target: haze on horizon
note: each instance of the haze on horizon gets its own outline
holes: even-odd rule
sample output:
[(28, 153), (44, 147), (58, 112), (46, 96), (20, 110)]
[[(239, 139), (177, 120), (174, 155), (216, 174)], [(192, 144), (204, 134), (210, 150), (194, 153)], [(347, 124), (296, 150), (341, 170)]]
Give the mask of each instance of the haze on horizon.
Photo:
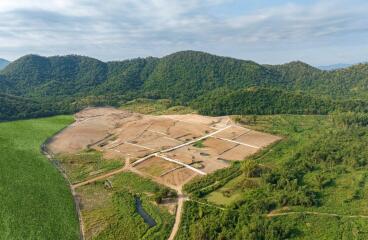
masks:
[(261, 63), (277, 64), (297, 60), (301, 60), (313, 65), (326, 65), (340, 63), (349, 63), (366, 62), (368, 54), (368, 17), (368, 2), (361, 0), (303, 0), (297, 1), (275, 0), (271, 1), (261, 0), (113, 0), (106, 1), (93, 0), (1, 0), (0, 5), (0, 46), (1, 58), (13, 60), (23, 55), (32, 53), (49, 56), (54, 55), (77, 54), (91, 56), (105, 61), (150, 56), (160, 57), (181, 50), (198, 50), (220, 55), (252, 60)]

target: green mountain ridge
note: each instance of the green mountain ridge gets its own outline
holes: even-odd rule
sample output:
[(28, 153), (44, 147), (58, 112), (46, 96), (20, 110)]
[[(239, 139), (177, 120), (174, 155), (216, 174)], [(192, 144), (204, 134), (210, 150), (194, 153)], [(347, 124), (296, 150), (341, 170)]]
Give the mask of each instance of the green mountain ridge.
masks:
[[(250, 61), (218, 56), (207, 53), (195, 51), (182, 51), (159, 58), (138, 58), (121, 61), (105, 62), (89, 57), (73, 55), (64, 56), (44, 57), (36, 55), (27, 55), (11, 63), (0, 72), (0, 93), (35, 99), (41, 102), (53, 102), (62, 105), (67, 102), (75, 102), (82, 107), (84, 102), (94, 105), (115, 104), (136, 98), (143, 97), (157, 99), (169, 98), (179, 104), (187, 105), (196, 99), (216, 89), (225, 88), (231, 90), (236, 90), (254, 87), (261, 88), (271, 88), (294, 92), (303, 92), (311, 96), (331, 98), (335, 101), (350, 100), (368, 101), (368, 64), (358, 64), (345, 69), (330, 71), (323, 71), (299, 61), (292, 62), (280, 65), (263, 65)], [(71, 111), (63, 108), (64, 112)]]

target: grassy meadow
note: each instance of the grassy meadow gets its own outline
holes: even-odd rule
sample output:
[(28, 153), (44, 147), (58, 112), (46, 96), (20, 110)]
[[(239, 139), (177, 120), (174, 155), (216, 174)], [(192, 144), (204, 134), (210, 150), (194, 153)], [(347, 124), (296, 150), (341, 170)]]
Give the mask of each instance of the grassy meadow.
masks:
[(58, 131), (70, 124), (74, 119), (70, 116), (59, 116), (55, 117), (20, 121), (6, 122), (0, 123), (0, 239), (69, 239), (79, 239), (79, 225), (72, 196), (67, 183), (62, 176), (57, 170), (40, 151), (40, 145), (49, 137), (53, 135)]

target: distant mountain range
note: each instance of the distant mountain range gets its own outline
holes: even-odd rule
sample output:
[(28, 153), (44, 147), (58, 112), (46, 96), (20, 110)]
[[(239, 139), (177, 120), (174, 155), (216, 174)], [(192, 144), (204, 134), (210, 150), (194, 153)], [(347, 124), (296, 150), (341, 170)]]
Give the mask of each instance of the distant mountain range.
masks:
[(4, 59), (0, 58), (0, 70), (4, 69), (10, 62)]
[(341, 69), (350, 67), (354, 64), (348, 64), (341, 63), (337, 64), (322, 66), (318, 66), (319, 69), (324, 70), (330, 71), (333, 70)]
[[(20, 104), (31, 99), (43, 105), (37, 107), (37, 112), (51, 114), (72, 112), (85, 106), (94, 105), (118, 105), (122, 102), (136, 98), (165, 98), (170, 99), (177, 104), (189, 104), (204, 95), (213, 97), (212, 90), (216, 96), (216, 90), (221, 88), (229, 91), (251, 88), (258, 88), (257, 95), (260, 99), (263, 91), (266, 97), (276, 94), (296, 99), (294, 92), (300, 92), (314, 98), (328, 98), (334, 101), (351, 100), (368, 101), (368, 64), (360, 64), (334, 71), (323, 71), (319, 69), (298, 61), (280, 65), (263, 65), (250, 61), (218, 56), (207, 53), (194, 51), (182, 51), (160, 58), (138, 58), (129, 60), (109, 62), (103, 62), (93, 58), (74, 55), (66, 56), (44, 57), (36, 55), (27, 55), (9, 64), (0, 74), (0, 93), (3, 93), (3, 105), (7, 105), (10, 112), (22, 107), (12, 107), (11, 104)], [(284, 92), (264, 90), (269, 88), (282, 90)], [(30, 111), (36, 105), (32, 103), (29, 107)], [(302, 98), (305, 103), (310, 98)], [(52, 105), (56, 109), (49, 109)], [(252, 93), (246, 90), (245, 94)], [(292, 94), (284, 94), (285, 91)], [(23, 113), (22, 117), (28, 116)], [(13, 117), (18, 115), (13, 113)]]

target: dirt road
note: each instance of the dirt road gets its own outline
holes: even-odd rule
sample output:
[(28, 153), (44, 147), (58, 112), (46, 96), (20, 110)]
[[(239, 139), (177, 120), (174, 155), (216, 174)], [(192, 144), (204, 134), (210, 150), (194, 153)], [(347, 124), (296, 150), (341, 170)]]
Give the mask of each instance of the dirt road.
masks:
[(174, 240), (175, 237), (178, 231), (180, 226), (183, 209), (184, 203), (187, 199), (186, 196), (182, 195), (181, 189), (180, 192), (178, 196), (178, 203), (176, 213), (175, 222), (171, 233), (168, 239), (169, 240)]
[(270, 213), (265, 216), (269, 217), (273, 217), (289, 215), (303, 214), (312, 215), (327, 216), (334, 217), (338, 217), (355, 218), (368, 218), (368, 216), (366, 215), (347, 215), (331, 213), (316, 212), (308, 211), (302, 211), (300, 212), (292, 212), (274, 213)]

